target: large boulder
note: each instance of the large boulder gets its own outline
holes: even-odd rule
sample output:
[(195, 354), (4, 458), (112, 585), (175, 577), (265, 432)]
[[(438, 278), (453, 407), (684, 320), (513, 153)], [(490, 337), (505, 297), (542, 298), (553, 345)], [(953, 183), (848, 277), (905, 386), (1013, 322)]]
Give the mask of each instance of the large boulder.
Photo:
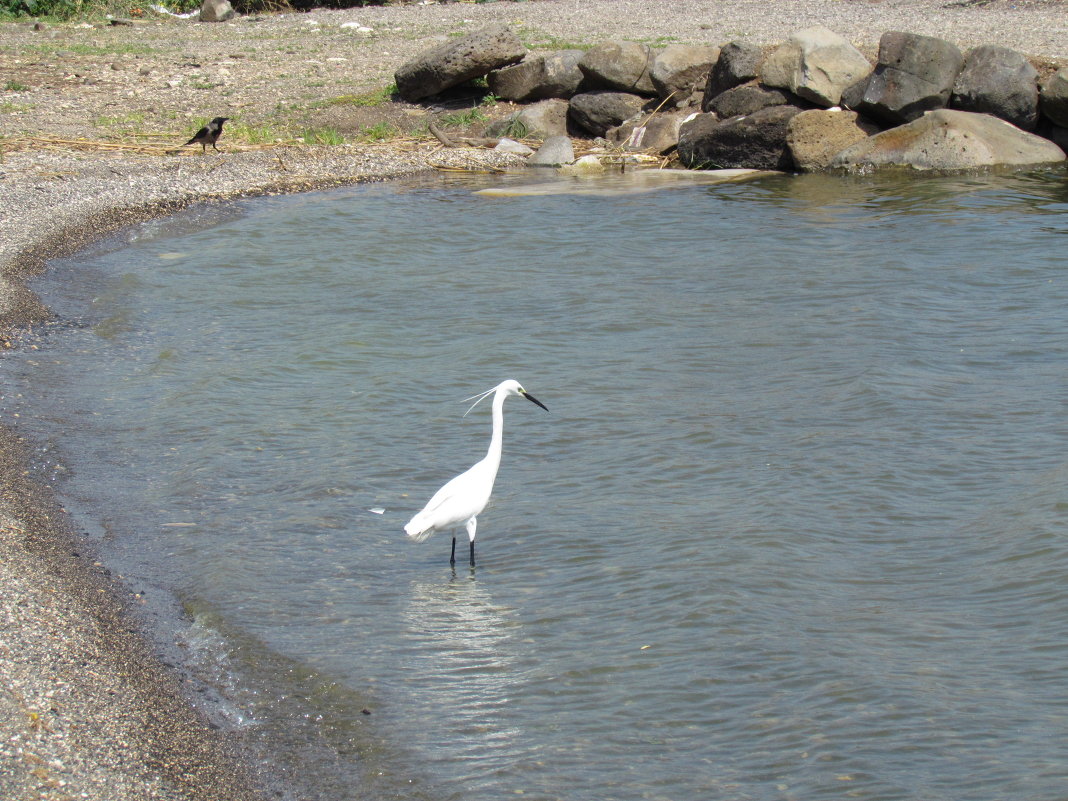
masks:
[(761, 80), (765, 85), (787, 89), (798, 96), (819, 106), (828, 107), (838, 105), (843, 90), (871, 72), (871, 66), (866, 58), (845, 38), (822, 26), (813, 26), (794, 33), (765, 60), (761, 68)]
[(988, 115), (947, 109), (930, 111), (911, 123), (885, 131), (847, 148), (835, 156), (831, 163), (832, 167), (859, 168), (898, 166), (937, 170), (962, 169), (999, 165), (1024, 165), (1065, 161), (1065, 153), (1053, 143), (1041, 137), (1023, 131), (1007, 122)]
[(854, 111), (840, 110), (813, 109), (803, 111), (790, 119), (787, 132), (786, 142), (796, 168), (804, 172), (826, 169), (839, 152), (877, 132), (879, 127), (865, 121)]
[(678, 148), (679, 159), (685, 166), (696, 169), (727, 168), (743, 168), (789, 170), (793, 168), (793, 162), (786, 144), (789, 121), (801, 111), (795, 106), (774, 106), (762, 109), (748, 116), (719, 121), (714, 114), (702, 114), (683, 124), (680, 130)]
[(660, 98), (666, 100), (670, 99), (676, 103), (687, 101), (695, 92), (703, 90), (712, 67), (717, 61), (720, 51), (719, 47), (681, 44), (670, 44), (654, 57), (650, 71), (650, 78), (655, 89)]
[(660, 154), (669, 151), (677, 146), (682, 123), (689, 116), (687, 111), (671, 111), (666, 113), (658, 113), (650, 116), (641, 114), (608, 131), (606, 137), (609, 142), (629, 151), (646, 152)]
[(641, 94), (652, 96), (656, 94), (650, 74), (654, 54), (649, 46), (641, 43), (619, 40), (609, 40), (596, 45), (585, 53), (577, 65), (585, 77), (587, 86), (591, 88)]
[[(719, 56), (711, 70), (705, 87), (704, 102), (707, 103), (720, 94), (736, 86), (749, 82), (757, 77), (762, 56), (762, 50), (758, 45), (742, 41), (732, 41), (722, 47)], [(704, 106), (702, 111), (709, 111)]]
[(585, 51), (574, 49), (543, 54), (527, 54), (521, 62), (490, 72), (487, 76), (488, 87), (493, 94), (503, 99), (518, 102), (528, 102), (551, 98), (569, 98), (578, 90), (584, 76), (577, 66)]
[(1055, 73), (1047, 77), (1041, 84), (1041, 101), (1040, 106), (1042, 114), (1057, 126), (1068, 127), (1068, 67), (1063, 67)]
[(573, 123), (594, 136), (604, 136), (609, 129), (616, 127), (640, 112), (647, 101), (643, 97), (629, 93), (606, 91), (594, 91), (577, 94), (570, 101), (569, 116)]
[(414, 101), (433, 95), (500, 68), (520, 61), (527, 51), (514, 32), (504, 25), (494, 25), (442, 44), (427, 51), (403, 65), (394, 73), (399, 95), (405, 100)]
[(990, 114), (1005, 120), (1024, 130), (1033, 131), (1038, 123), (1038, 108), (1039, 96), (1037, 71), (1021, 53), (1001, 46), (985, 45), (971, 50), (967, 55), (963, 69), (956, 79), (951, 100), (951, 107), (964, 111)]
[(953, 44), (937, 38), (902, 32), (888, 32), (881, 36), (877, 63), (857, 110), (890, 125), (898, 125), (919, 118), (925, 111), (946, 107), (955, 81), (963, 65), (963, 56)]
[(725, 91), (706, 104), (706, 111), (715, 113), (722, 119), (750, 114), (764, 107), (790, 104), (792, 99), (788, 94), (778, 89), (771, 89), (755, 84), (745, 84)]

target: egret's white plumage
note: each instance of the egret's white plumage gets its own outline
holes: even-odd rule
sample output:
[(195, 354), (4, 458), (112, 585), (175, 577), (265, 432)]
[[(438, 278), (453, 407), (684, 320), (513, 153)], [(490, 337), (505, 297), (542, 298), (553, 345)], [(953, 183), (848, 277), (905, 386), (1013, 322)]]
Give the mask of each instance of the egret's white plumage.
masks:
[[(465, 472), (455, 477), (438, 490), (423, 509), (406, 524), (405, 531), (414, 541), (421, 542), (437, 531), (454, 529), (463, 524), (468, 534), (470, 546), (470, 563), (474, 565), (474, 545), (478, 515), (485, 507), (490, 497), (500, 463), (503, 446), (503, 405), (506, 398), (511, 395), (522, 396), (546, 410), (546, 406), (531, 395), (515, 380), (507, 380), (492, 389), (467, 400), (475, 400), (468, 412), (486, 397), (493, 395), (492, 410), (492, 433), (487, 455)], [(455, 563), (455, 537), (454, 533), (451, 562)]]

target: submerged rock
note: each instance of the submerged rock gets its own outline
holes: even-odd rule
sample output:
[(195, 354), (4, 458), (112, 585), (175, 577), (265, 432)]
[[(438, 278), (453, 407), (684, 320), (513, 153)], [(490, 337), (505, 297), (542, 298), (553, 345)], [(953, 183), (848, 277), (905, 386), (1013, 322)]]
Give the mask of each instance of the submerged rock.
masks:
[(879, 133), (843, 150), (830, 162), (833, 167), (860, 168), (904, 166), (920, 169), (963, 169), (999, 165), (1020, 165), (1061, 162), (1065, 160), (1065, 153), (1049, 140), (1023, 131), (1007, 122), (988, 115), (954, 110), (943, 109), (932, 111), (911, 123)]
[(732, 118), (721, 122), (711, 114), (701, 114), (681, 126), (678, 148), (679, 159), (685, 166), (695, 169), (722, 168), (749, 168), (771, 170), (792, 170), (793, 162), (786, 143), (789, 121), (802, 110), (794, 106), (775, 106), (762, 109), (748, 116)]
[(877, 126), (862, 120), (855, 111), (814, 109), (800, 112), (789, 121), (786, 141), (796, 168), (805, 172), (821, 170), (827, 168), (838, 153), (877, 132)]

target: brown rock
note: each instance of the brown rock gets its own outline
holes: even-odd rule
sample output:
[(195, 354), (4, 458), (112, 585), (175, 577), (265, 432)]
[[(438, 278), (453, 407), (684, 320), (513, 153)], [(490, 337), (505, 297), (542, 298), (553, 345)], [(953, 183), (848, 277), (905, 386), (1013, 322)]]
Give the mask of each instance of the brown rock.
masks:
[(800, 112), (789, 121), (786, 142), (798, 170), (805, 172), (822, 170), (828, 167), (832, 159), (837, 153), (877, 132), (878, 127), (861, 119), (856, 112), (845, 110), (830, 110), (816, 109)]

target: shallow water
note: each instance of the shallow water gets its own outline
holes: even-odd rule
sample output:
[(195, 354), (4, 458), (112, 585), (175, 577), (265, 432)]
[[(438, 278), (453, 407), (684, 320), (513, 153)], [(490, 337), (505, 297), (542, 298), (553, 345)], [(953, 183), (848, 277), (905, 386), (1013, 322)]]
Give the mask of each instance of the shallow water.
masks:
[[(4, 414), (41, 445), (40, 464), (110, 561), (163, 617), (173, 595), (195, 622), (182, 632), (182, 654), (224, 699), (215, 714), (255, 739), (296, 798), (571, 799), (1046, 799), (1068, 795), (1068, 599), (1066, 366), (1068, 192), (1061, 172), (1006, 177), (880, 179), (799, 177), (617, 197), (479, 198), (471, 190), (500, 181), (444, 178), (242, 202), (149, 224), (54, 267), (36, 287), (69, 324), (50, 329), (37, 350), (4, 362)], [(505, 458), (491, 505), (479, 519), (478, 568), (448, 566), (448, 537), (413, 545), (400, 529), (443, 481), (482, 456), (489, 437), (488, 405), (465, 417), (462, 398), (515, 376), (551, 413), (515, 398), (506, 404)]]

